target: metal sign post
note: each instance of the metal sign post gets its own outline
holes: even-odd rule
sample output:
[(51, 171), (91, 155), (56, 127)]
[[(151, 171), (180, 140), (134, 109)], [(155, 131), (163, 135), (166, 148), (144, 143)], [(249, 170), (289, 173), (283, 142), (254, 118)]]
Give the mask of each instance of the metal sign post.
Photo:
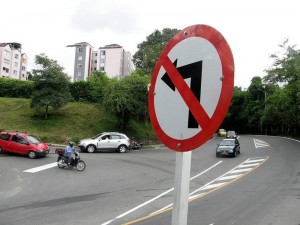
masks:
[(189, 186), (190, 175), (191, 163), (191, 151), (187, 152), (177, 152), (176, 155), (175, 178), (174, 200), (172, 216), (172, 225), (187, 225), (188, 204)]

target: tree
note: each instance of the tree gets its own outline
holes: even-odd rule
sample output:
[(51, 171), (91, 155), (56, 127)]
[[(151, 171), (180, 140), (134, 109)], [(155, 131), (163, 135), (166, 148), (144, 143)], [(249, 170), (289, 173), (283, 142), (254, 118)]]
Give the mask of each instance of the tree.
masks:
[(70, 99), (69, 86), (69, 79), (67, 75), (63, 71), (64, 68), (59, 65), (55, 60), (49, 58), (44, 54), (40, 54), (35, 57), (35, 63), (38, 68), (33, 70), (32, 71), (34, 83), (34, 89), (31, 101), (30, 107), (38, 111), (43, 112), (45, 120), (48, 118), (49, 108), (53, 108), (55, 111), (67, 104), (68, 100)]
[(134, 54), (133, 59), (133, 61), (137, 69), (140, 69), (145, 71), (146, 73), (151, 74), (160, 55), (162, 51), (166, 45), (171, 39), (174, 35), (178, 33), (180, 30), (176, 29), (164, 28), (162, 31), (156, 30), (153, 33), (146, 37), (146, 41), (144, 41), (136, 46), (138, 47), (138, 51)]
[[(299, 136), (300, 124), (300, 103), (299, 99), (300, 95), (300, 50), (295, 49), (296, 45), (290, 46), (287, 39), (279, 46), (282, 50), (282, 53), (272, 54), (271, 57), (275, 61), (270, 68), (266, 70), (267, 74), (264, 78), (264, 81), (279, 86), (283, 90), (278, 90), (275, 92), (276, 96), (270, 104), (274, 112), (278, 112), (277, 117), (274, 121), (280, 126), (283, 132), (285, 126), (289, 130), (293, 129), (295, 134)], [(271, 115), (270, 110), (269, 111), (269, 115)]]
[(248, 96), (248, 92), (244, 91), (242, 91), (240, 87), (234, 87), (234, 90), (230, 106), (227, 114), (221, 126), (219, 127), (237, 131), (239, 133), (243, 133), (247, 131), (247, 118), (244, 117), (244, 115), (243, 111), (245, 107), (245, 103)]
[(267, 82), (287, 85), (292, 83), (300, 79), (300, 51), (295, 49), (295, 45), (291, 46), (289, 45), (288, 40), (287, 38), (279, 47), (282, 49), (282, 52), (278, 54), (273, 54), (269, 57), (275, 60), (274, 61), (274, 62), (270, 68), (266, 70), (267, 74), (264, 78), (264, 81)]
[(91, 75), (88, 81), (88, 83), (91, 88), (91, 97), (93, 102), (98, 102), (102, 103), (103, 102), (104, 92), (105, 87), (107, 86), (109, 82), (109, 78), (107, 76), (105, 72), (98, 71), (94, 71)]
[(151, 79), (149, 77), (141, 76), (137, 74), (134, 74), (119, 80), (116, 78), (110, 80), (109, 84), (106, 86), (104, 95), (103, 102), (104, 107), (114, 115), (115, 115), (118, 120), (118, 126), (122, 129), (124, 129), (128, 123), (130, 119), (139, 119), (141, 120), (147, 117), (148, 114), (147, 101), (148, 98), (147, 85)]

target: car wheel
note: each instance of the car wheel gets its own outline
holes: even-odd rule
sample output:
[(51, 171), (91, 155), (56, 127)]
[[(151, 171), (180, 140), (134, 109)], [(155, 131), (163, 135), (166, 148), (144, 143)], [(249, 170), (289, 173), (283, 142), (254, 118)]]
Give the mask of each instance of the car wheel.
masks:
[(238, 156), (237, 155), (237, 151), (234, 152), (234, 157)]
[(121, 145), (120, 147), (119, 145), (118, 151), (121, 153), (126, 153), (127, 151), (127, 147), (125, 145)]
[(216, 157), (219, 157), (219, 155), (220, 154), (216, 153)]
[(35, 159), (36, 157), (36, 153), (33, 151), (29, 151), (28, 156), (30, 159)]
[(94, 153), (96, 149), (97, 148), (93, 145), (88, 145), (86, 149), (88, 153)]
[(4, 152), (1, 146), (0, 147), (0, 154)]

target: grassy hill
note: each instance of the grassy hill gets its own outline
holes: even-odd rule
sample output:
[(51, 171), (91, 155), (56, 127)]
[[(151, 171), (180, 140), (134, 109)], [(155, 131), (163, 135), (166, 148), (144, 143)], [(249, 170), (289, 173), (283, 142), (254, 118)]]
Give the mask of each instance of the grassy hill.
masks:
[(114, 131), (123, 132), (128, 135), (129, 138), (134, 137), (137, 139), (145, 141), (149, 139), (154, 140), (157, 139), (153, 132), (150, 122), (142, 122), (138, 123), (134, 121), (130, 122), (126, 130), (120, 130), (116, 125), (116, 119), (95, 104), (76, 102), (69, 103), (57, 112), (50, 112), (49, 118), (46, 120), (42, 117), (35, 115), (35, 113), (30, 107), (30, 99), (10, 98), (0, 97), (0, 130), (16, 130), (31, 133), (40, 137), (44, 141), (48, 143), (56, 143), (65, 144), (71, 140), (77, 142), (81, 139), (93, 136), (98, 133), (105, 131)]

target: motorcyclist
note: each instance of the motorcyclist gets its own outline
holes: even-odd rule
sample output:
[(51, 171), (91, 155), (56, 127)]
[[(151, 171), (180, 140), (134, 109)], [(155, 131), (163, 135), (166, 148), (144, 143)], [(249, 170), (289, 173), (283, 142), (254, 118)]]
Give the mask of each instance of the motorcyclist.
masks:
[(75, 150), (73, 146), (74, 146), (74, 142), (69, 142), (68, 146), (65, 148), (64, 155), (67, 159), (68, 160), (67, 162), (68, 166), (70, 165), (72, 158), (72, 154), (74, 153), (75, 155)]

